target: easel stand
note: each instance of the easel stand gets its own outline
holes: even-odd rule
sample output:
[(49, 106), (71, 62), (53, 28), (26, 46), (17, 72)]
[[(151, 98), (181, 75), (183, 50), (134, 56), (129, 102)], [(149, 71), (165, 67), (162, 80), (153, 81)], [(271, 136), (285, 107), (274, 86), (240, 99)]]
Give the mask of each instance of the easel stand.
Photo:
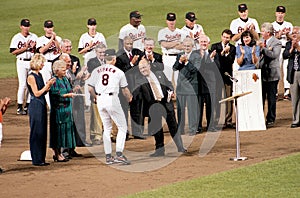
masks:
[[(218, 102), (220, 103), (227, 102), (225, 101), (230, 101), (234, 100), (236, 115), (236, 157), (230, 158), (230, 160), (237, 161), (245, 160), (248, 158), (246, 157), (241, 157), (240, 154), (240, 142), (239, 133), (239, 129), (238, 122), (239, 124), (238, 117), (238, 109), (237, 100), (238, 98), (246, 95), (252, 93), (252, 91), (248, 92), (237, 94), (233, 96), (226, 98)], [(235, 83), (237, 82), (233, 81), (234, 84), (237, 84)], [(235, 91), (237, 90), (235, 87)]]

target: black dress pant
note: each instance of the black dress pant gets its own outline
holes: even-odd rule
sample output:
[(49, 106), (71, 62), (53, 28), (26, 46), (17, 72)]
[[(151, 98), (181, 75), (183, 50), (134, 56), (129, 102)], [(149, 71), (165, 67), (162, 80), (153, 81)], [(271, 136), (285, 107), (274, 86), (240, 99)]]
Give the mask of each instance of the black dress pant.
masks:
[(162, 120), (163, 116), (165, 118), (172, 138), (176, 145), (178, 150), (182, 150), (183, 149), (183, 145), (180, 132), (177, 131), (178, 127), (175, 115), (174, 109), (170, 110), (170, 108), (167, 108), (166, 105), (174, 105), (172, 104), (166, 104), (158, 102), (150, 106), (149, 113), (149, 118), (148, 122), (149, 122), (148, 126), (149, 134), (153, 135), (155, 139), (155, 145), (156, 149), (160, 149), (160, 148), (164, 147), (164, 137), (162, 124)]
[(279, 81), (278, 80), (276, 81), (262, 81), (262, 90), (263, 108), (266, 100), (267, 100), (268, 106), (268, 110), (266, 118), (266, 122), (274, 122), (276, 117), (276, 102), (277, 86)]
[(204, 102), (206, 105), (206, 112), (207, 128), (213, 128), (216, 126), (215, 115), (215, 106), (216, 94), (214, 93), (204, 93), (199, 95), (200, 112), (199, 115), (199, 123), (198, 128), (202, 128), (202, 123), (204, 107)]

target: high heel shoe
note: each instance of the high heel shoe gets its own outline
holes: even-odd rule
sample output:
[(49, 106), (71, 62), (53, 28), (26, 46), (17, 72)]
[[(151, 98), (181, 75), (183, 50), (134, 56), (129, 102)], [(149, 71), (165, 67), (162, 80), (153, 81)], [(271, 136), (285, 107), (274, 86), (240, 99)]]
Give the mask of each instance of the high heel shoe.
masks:
[(57, 156), (53, 155), (53, 158), (54, 162), (68, 162), (70, 160), (67, 159), (59, 160)]

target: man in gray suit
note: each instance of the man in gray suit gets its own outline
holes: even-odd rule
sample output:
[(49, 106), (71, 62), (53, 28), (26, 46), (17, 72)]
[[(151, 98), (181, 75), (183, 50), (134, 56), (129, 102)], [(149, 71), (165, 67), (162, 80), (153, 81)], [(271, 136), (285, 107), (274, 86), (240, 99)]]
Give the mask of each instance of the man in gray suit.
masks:
[(268, 128), (274, 126), (276, 115), (276, 102), (277, 86), (280, 79), (280, 68), (279, 57), (281, 50), (281, 42), (273, 36), (274, 30), (272, 23), (263, 23), (261, 27), (261, 33), (262, 39), (260, 43), (261, 51), (261, 57), (259, 66), (260, 66), (262, 74), (262, 89), (263, 105), (264, 105), (266, 98), (268, 103), (268, 109), (266, 119), (266, 124)]
[[(176, 90), (177, 111), (178, 123), (178, 130), (184, 135), (185, 119), (185, 107), (187, 106), (188, 113), (189, 135), (196, 135), (198, 127), (199, 119), (199, 115), (198, 92), (198, 69), (194, 66), (190, 60), (191, 53), (194, 46), (194, 40), (191, 38), (185, 38), (183, 41), (184, 51), (178, 54), (175, 62), (173, 66), (173, 71), (179, 71)], [(198, 131), (199, 134), (203, 131)]]

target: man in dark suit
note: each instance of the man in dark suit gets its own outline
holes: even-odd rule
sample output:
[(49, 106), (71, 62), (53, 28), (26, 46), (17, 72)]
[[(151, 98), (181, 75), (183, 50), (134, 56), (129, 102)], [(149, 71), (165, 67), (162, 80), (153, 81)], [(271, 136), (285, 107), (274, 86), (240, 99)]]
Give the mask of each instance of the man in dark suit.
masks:
[(178, 152), (186, 153), (187, 151), (183, 146), (182, 140), (180, 134), (177, 129), (178, 128), (175, 116), (174, 107), (171, 98), (173, 94), (173, 87), (171, 82), (167, 80), (166, 76), (164, 75), (163, 71), (151, 72), (151, 67), (149, 63), (146, 59), (142, 59), (139, 64), (139, 70), (142, 75), (136, 79), (137, 87), (137, 91), (141, 96), (143, 104), (143, 115), (149, 117), (149, 122), (148, 129), (150, 134), (154, 135), (156, 149), (154, 153), (149, 156), (153, 157), (164, 156), (165, 152), (164, 145), (164, 137), (162, 125), (162, 117), (165, 117), (167, 122), (170, 133), (177, 147)]
[[(226, 72), (231, 76), (232, 76), (232, 68), (235, 58), (236, 53), (236, 49), (235, 46), (229, 43), (233, 35), (231, 31), (232, 30), (226, 29), (222, 31), (221, 38), (221, 42), (216, 43), (212, 44), (211, 49), (212, 51), (216, 50), (217, 55), (218, 54), (220, 66), (220, 72), (222, 76), (225, 89), (225, 96), (226, 98), (232, 96), (233, 87), (232, 86), (232, 82), (229, 77), (226, 74), (225, 76)], [(234, 128), (234, 126), (232, 123), (233, 105), (233, 101), (227, 101), (226, 104), (225, 127), (228, 128)], [(217, 91), (217, 94), (222, 94), (223, 85), (222, 87), (220, 83), (219, 86), (216, 87), (222, 90)], [(218, 95), (217, 97), (219, 100), (222, 96), (223, 95)], [(221, 112), (216, 112), (216, 115), (219, 116)], [(220, 100), (216, 101), (218, 103), (219, 101)]]
[(142, 54), (142, 57), (146, 58), (149, 61), (151, 68), (152, 71), (163, 71), (164, 69), (164, 67), (162, 59), (162, 55), (153, 51), (155, 47), (155, 43), (154, 39), (150, 38), (145, 38), (144, 42), (145, 48)]
[(191, 60), (192, 64), (198, 68), (200, 74), (199, 77), (199, 97), (200, 111), (199, 120), (198, 131), (202, 131), (202, 121), (204, 106), (204, 102), (206, 105), (206, 109), (207, 131), (210, 132), (217, 132), (216, 124), (217, 126), (215, 114), (216, 112), (216, 108), (220, 108), (218, 103), (216, 106), (216, 92), (219, 91), (216, 87), (217, 87), (217, 81), (222, 80), (219, 69), (219, 63), (218, 56), (215, 50), (214, 51), (208, 50), (209, 44), (209, 40), (208, 36), (204, 35), (199, 36), (200, 49), (192, 52), (191, 57), (197, 57)]
[(260, 42), (261, 54), (261, 58), (259, 64), (260, 69), (261, 67), (262, 83), (262, 91), (263, 107), (266, 99), (267, 99), (268, 105), (268, 109), (266, 119), (266, 127), (270, 127), (274, 126), (276, 115), (276, 104), (277, 86), (280, 79), (280, 67), (279, 58), (281, 51), (282, 45), (280, 41), (274, 36), (274, 29), (272, 23), (262, 23), (261, 29), (262, 41)]
[[(142, 57), (142, 53), (139, 49), (133, 48), (133, 41), (131, 37), (125, 36), (123, 40), (124, 44), (124, 47), (118, 51), (117, 56), (116, 62), (115, 66), (122, 70), (125, 74), (128, 83), (128, 87), (131, 93), (133, 93), (135, 86), (135, 81), (136, 75), (140, 75), (137, 65)], [(133, 98), (130, 104), (131, 128), (132, 134), (135, 139), (146, 139), (143, 135), (142, 125), (141, 104), (140, 100), (137, 95), (133, 95)], [(128, 103), (125, 97), (121, 94), (119, 94), (120, 102), (126, 118), (127, 123), (128, 125)]]
[(300, 127), (300, 90), (300, 38), (300, 27), (298, 26), (294, 26), (293, 28), (291, 41), (286, 42), (286, 47), (283, 53), (283, 57), (284, 59), (288, 59), (288, 66), (287, 68), (288, 72), (287, 77), (287, 81), (291, 84), (290, 88), (292, 105), (293, 119), (291, 126), (291, 128), (295, 128)]

